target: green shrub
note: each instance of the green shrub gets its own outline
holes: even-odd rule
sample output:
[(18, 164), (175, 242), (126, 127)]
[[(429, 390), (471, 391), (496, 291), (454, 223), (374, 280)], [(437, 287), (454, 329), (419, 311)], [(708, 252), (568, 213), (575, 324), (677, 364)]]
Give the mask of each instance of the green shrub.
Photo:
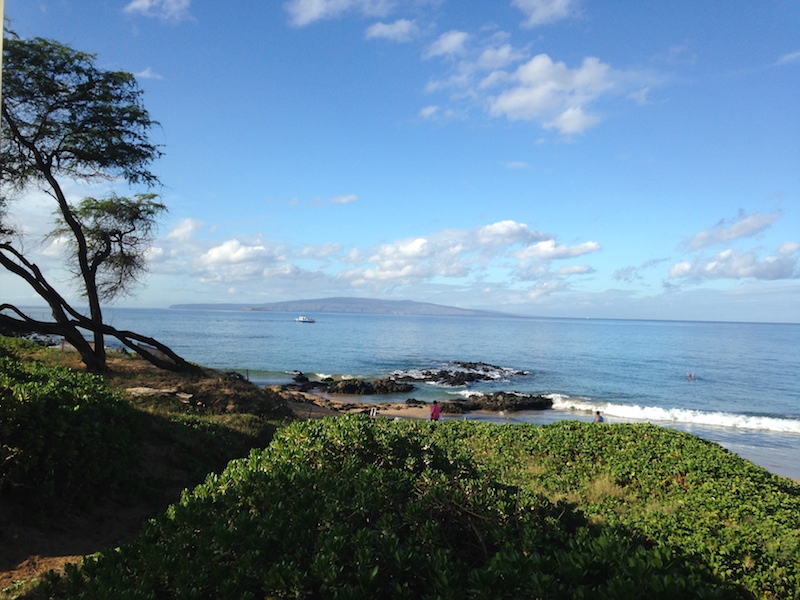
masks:
[[(747, 595), (742, 579), (717, 570), (708, 547), (682, 546), (678, 539), (663, 544), (657, 536), (644, 536), (636, 525), (659, 520), (658, 514), (619, 509), (622, 502), (636, 506), (645, 485), (661, 485), (631, 475), (640, 456), (628, 456), (639, 449), (627, 444), (652, 431), (564, 426), (502, 426), (474, 423), (391, 422), (358, 416), (293, 424), (279, 431), (267, 450), (252, 452), (249, 458), (233, 461), (223, 473), (212, 476), (147, 526), (141, 537), (117, 549), (88, 558), (81, 569), (71, 569), (62, 577), (50, 576), (39, 591), (51, 597), (102, 598), (539, 598), (733, 598)], [(601, 493), (590, 482), (602, 474), (607, 482), (614, 468), (630, 477), (630, 494)], [(594, 495), (588, 513), (566, 498)], [(797, 552), (795, 547), (783, 567), (795, 577)], [(687, 453), (695, 452), (690, 437), (680, 441)], [(606, 515), (610, 523), (593, 522), (590, 515)], [(631, 525), (626, 524), (625, 512), (636, 512)], [(669, 434), (657, 444), (671, 444)], [(542, 464), (533, 470), (531, 460)]]
[(36, 510), (55, 511), (86, 503), (113, 490), (129, 477), (136, 451), (134, 433), (136, 420), (133, 411), (127, 403), (108, 389), (102, 378), (59, 367), (46, 367), (34, 362), (22, 363), (12, 358), (0, 358), (0, 496)]

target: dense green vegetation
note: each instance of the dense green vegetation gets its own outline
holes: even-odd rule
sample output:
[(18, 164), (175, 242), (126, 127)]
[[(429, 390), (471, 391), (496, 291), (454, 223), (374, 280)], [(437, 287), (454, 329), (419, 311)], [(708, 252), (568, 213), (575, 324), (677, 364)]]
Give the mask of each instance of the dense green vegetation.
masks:
[(136, 457), (135, 429), (137, 423), (133, 408), (118, 395), (109, 390), (102, 378), (58, 366), (45, 366), (37, 362), (20, 362), (0, 347), (0, 496), (38, 511), (55, 511), (90, 502), (95, 498), (115, 491), (129, 482), (131, 469)]
[(91, 598), (355, 598), (378, 597), (409, 598), (674, 598), (797, 597), (800, 550), (800, 491), (794, 483), (772, 475), (717, 446), (687, 434), (647, 425), (598, 425), (566, 421), (546, 426), (493, 425), (470, 422), (391, 422), (358, 416), (292, 424), (280, 430), (269, 447), (233, 462), (220, 474), (212, 476), (147, 526), (142, 536), (118, 549), (96, 555), (61, 577), (49, 576), (39, 590), (45, 596)]
[[(231, 459), (246, 456), (252, 448), (266, 446), (287, 411), (265, 401), (260, 405), (259, 414), (231, 412), (205, 407), (194, 407), (161, 398), (128, 401), (102, 377), (85, 373), (61, 364), (75, 358), (24, 339), (0, 336), (0, 499), (27, 520), (82, 510), (108, 497), (139, 502), (144, 498), (161, 507), (177, 499), (177, 490), (200, 483), (208, 472), (222, 470)], [(125, 357), (127, 361), (145, 362), (137, 358)]]

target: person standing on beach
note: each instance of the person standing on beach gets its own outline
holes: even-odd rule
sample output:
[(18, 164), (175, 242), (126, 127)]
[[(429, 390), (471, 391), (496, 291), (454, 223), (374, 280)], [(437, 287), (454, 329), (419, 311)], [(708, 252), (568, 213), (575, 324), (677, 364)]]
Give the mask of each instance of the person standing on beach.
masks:
[(436, 399), (431, 406), (430, 411), (430, 420), (434, 421), (438, 421), (440, 417), (440, 408)]
[(596, 414), (594, 422), (597, 423), (603, 423), (604, 421), (604, 419), (600, 412), (601, 411), (596, 411)]

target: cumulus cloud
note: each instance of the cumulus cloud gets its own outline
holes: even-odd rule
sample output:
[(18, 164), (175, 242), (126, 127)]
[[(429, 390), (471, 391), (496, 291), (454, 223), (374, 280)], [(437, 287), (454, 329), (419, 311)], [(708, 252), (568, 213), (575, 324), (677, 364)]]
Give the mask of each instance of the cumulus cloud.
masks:
[(427, 94), (447, 93), (452, 104), (483, 110), (491, 117), (534, 123), (545, 129), (569, 136), (582, 133), (601, 122), (600, 104), (615, 99), (623, 99), (643, 104), (652, 90), (663, 83), (663, 78), (654, 73), (642, 70), (619, 70), (597, 57), (587, 56), (574, 67), (543, 53), (531, 57), (529, 49), (516, 47), (509, 43), (509, 36), (504, 32), (494, 32), (482, 38), (460, 31), (451, 31), (442, 35), (424, 54), (425, 58), (442, 57), (446, 59), (447, 71), (429, 80), (424, 88)]
[(697, 250), (709, 246), (743, 238), (755, 236), (768, 228), (782, 216), (780, 212), (767, 214), (759, 213), (748, 215), (741, 211), (735, 220), (722, 220), (713, 227), (696, 233), (687, 243), (689, 250)]
[(505, 220), (479, 228), (477, 232), (477, 239), (479, 244), (483, 247), (514, 246), (512, 245), (523, 244), (548, 239), (549, 235), (540, 231), (532, 230), (525, 224), (510, 220)]
[(156, 18), (167, 21), (180, 21), (190, 18), (190, 10), (191, 0), (132, 0), (123, 9), (125, 13), (133, 14), (137, 14), (148, 17)]
[[(659, 78), (650, 73), (618, 70), (596, 57), (587, 56), (574, 68), (543, 53), (531, 58), (529, 46), (518, 47), (510, 43), (511, 34), (492, 28), (484, 28), (480, 32), (452, 29), (441, 34), (421, 52), (424, 59), (443, 59), (446, 71), (429, 78), (424, 92), (449, 94), (448, 101), (436, 101), (419, 110), (419, 117), (426, 120), (465, 118), (476, 108), (492, 117), (534, 123), (543, 128), (567, 136), (579, 135), (603, 121), (599, 106), (602, 100), (621, 98), (644, 104)], [(301, 27), (318, 21), (340, 17), (346, 14), (382, 18), (409, 6), (390, 0), (286, 0), (283, 5), (291, 24)], [(524, 14), (524, 26), (533, 27), (577, 16), (580, 0), (512, 0), (512, 5)], [(365, 31), (365, 38), (407, 43), (422, 33), (422, 17), (375, 21)], [(427, 2), (412, 5), (415, 11), (425, 11)]]
[(203, 226), (203, 222), (192, 218), (186, 218), (179, 222), (167, 235), (167, 239), (174, 240), (181, 242), (185, 242), (192, 238), (194, 234), (199, 228)]
[(598, 251), (602, 248), (599, 243), (591, 241), (573, 246), (568, 246), (563, 244), (557, 245), (554, 239), (549, 239), (535, 244), (524, 249), (516, 254), (521, 261), (538, 260), (543, 260), (547, 261), (551, 260), (571, 258)]
[(235, 239), (226, 241), (221, 244), (210, 249), (198, 258), (198, 262), (203, 265), (212, 267), (225, 266), (238, 263), (255, 261), (263, 257), (267, 251), (266, 247), (262, 245), (245, 245)]
[(545, 280), (547, 281), (542, 281), (529, 288), (526, 294), (527, 299), (534, 301), (540, 300), (555, 293), (565, 291), (569, 289), (570, 285), (567, 281), (561, 280)]
[(341, 244), (329, 243), (300, 247), (285, 246), (256, 239), (248, 241), (235, 238), (219, 241), (199, 240), (198, 230), (204, 225), (197, 220), (187, 219), (178, 224), (155, 245), (158, 251), (153, 254), (154, 272), (161, 274), (190, 272), (201, 283), (230, 286), (248, 282), (262, 284), (267, 280), (280, 286), (295, 282), (303, 287), (314, 281), (318, 288), (345, 294), (356, 287), (383, 294), (412, 285), (430, 289), (456, 285), (461, 289), (515, 285), (513, 293), (521, 297), (527, 293), (526, 285), (537, 286), (536, 297), (564, 289), (569, 278), (595, 272), (588, 264), (566, 264), (557, 268), (550, 268), (555, 261), (567, 261), (599, 250), (600, 245), (595, 242), (567, 245), (557, 243), (554, 236), (513, 220), (504, 220), (471, 228), (455, 229), (449, 228), (367, 247), (344, 248)]
[(249, 280), (261, 276), (267, 267), (283, 263), (286, 257), (282, 255), (275, 249), (259, 243), (243, 243), (236, 239), (231, 239), (209, 248), (194, 261), (195, 274), (201, 282), (207, 282), (226, 283)]
[(510, 44), (506, 43), (499, 46), (486, 48), (482, 50), (475, 63), (477, 69), (489, 71), (503, 69), (509, 65), (524, 59), (527, 55), (521, 50), (516, 49)]
[(755, 251), (743, 252), (732, 249), (727, 249), (708, 259), (699, 259), (693, 262), (689, 261), (681, 261), (671, 267), (669, 274), (672, 279), (683, 279), (693, 281), (725, 279), (746, 279), (769, 280), (792, 279), (800, 277), (798, 270), (798, 260), (800, 256), (800, 244), (791, 243), (782, 245), (778, 255), (767, 256), (761, 260)]
[(380, 17), (385, 16), (389, 11), (391, 7), (389, 0), (289, 0), (283, 5), (289, 15), (290, 23), (295, 26), (302, 27), (317, 21), (335, 18), (347, 12), (355, 12), (365, 16)]
[(542, 123), (545, 128), (554, 128), (565, 134), (580, 133), (600, 121), (598, 117), (587, 112), (590, 105), (599, 98), (615, 89), (620, 76), (607, 64), (594, 57), (586, 57), (579, 67), (572, 69), (562, 62), (554, 62), (547, 54), (539, 54), (519, 67), (513, 73), (501, 78), (498, 73), (492, 76), (492, 84), (504, 80), (509, 85), (489, 100), (489, 112), (495, 116), (504, 116), (510, 120), (537, 121)]
[(525, 224), (507, 220), (472, 229), (446, 229), (429, 235), (383, 244), (377, 247), (360, 266), (344, 272), (341, 276), (356, 285), (373, 284), (377, 282), (395, 285), (407, 285), (442, 278), (482, 278), (494, 269), (500, 268), (507, 272), (515, 267), (509, 265), (508, 259), (513, 259), (512, 250), (548, 238), (547, 234), (528, 228)]
[(528, 27), (532, 27), (552, 23), (572, 16), (576, 13), (577, 3), (573, 0), (513, 0), (512, 5), (521, 10), (526, 17), (524, 25)]
[(463, 31), (451, 30), (439, 36), (439, 38), (429, 46), (425, 53), (425, 58), (432, 58), (442, 56), (451, 56), (463, 54), (465, 51), (465, 45), (469, 38), (469, 34)]
[(506, 220), (472, 229), (446, 229), (427, 236), (412, 238), (382, 245), (376, 248), (363, 263), (342, 273), (340, 277), (355, 285), (384, 286), (398, 286), (426, 284), (449, 279), (462, 285), (472, 285), (496, 278), (501, 281), (535, 282), (531, 292), (536, 298), (568, 288), (567, 278), (591, 273), (595, 271), (590, 265), (568, 265), (552, 270), (550, 265), (553, 261), (570, 259), (597, 251), (601, 246), (594, 241), (572, 246), (557, 244), (551, 235), (530, 228), (526, 225), (512, 220)]
[(367, 28), (364, 36), (368, 39), (384, 39), (396, 42), (406, 42), (411, 40), (418, 32), (418, 28), (415, 22), (407, 19), (399, 19), (391, 23), (376, 23)]

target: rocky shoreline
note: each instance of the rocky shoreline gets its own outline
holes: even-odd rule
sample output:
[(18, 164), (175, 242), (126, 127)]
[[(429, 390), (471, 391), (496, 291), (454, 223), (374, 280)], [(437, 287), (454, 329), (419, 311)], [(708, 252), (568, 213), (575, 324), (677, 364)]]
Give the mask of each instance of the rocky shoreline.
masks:
[[(483, 363), (467, 362), (454, 362), (445, 368), (408, 372), (398, 371), (387, 377), (373, 379), (311, 380), (304, 373), (297, 371), (291, 384), (271, 388), (292, 403), (312, 404), (323, 409), (338, 412), (389, 413), (393, 416), (403, 413), (414, 418), (427, 418), (429, 403), (410, 397), (401, 402), (361, 402), (353, 400), (354, 396), (409, 394), (416, 389), (416, 384), (423, 382), (449, 387), (463, 387), (475, 382), (504, 379), (525, 373)], [(507, 412), (551, 409), (553, 404), (552, 398), (539, 394), (524, 394), (516, 392), (494, 392), (487, 394), (478, 394), (460, 399), (449, 397), (439, 400), (442, 414), (455, 415), (476, 411)]]

